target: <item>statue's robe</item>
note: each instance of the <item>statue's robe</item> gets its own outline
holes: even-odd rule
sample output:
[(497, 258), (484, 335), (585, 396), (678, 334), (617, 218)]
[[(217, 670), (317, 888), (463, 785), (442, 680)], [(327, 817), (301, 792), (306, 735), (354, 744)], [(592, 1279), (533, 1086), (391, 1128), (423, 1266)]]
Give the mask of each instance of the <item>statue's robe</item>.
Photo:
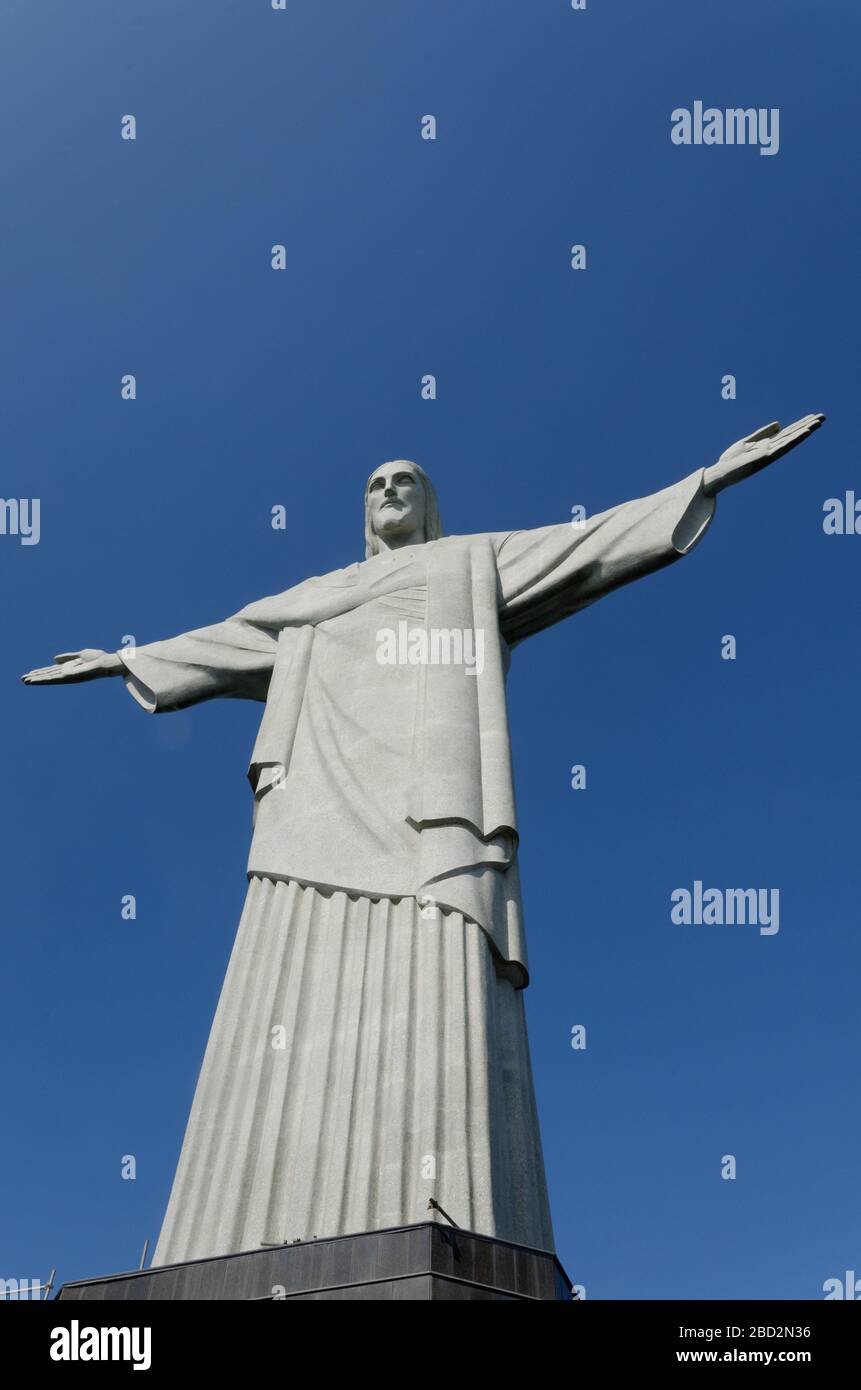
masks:
[[(249, 769), (255, 800), (248, 897), (207, 1048), (155, 1262), (161, 1264), (286, 1240), (407, 1224), (426, 1219), (431, 1196), (463, 1227), (545, 1249), (553, 1245), (521, 990), (528, 980), (517, 857), (517, 839), (504, 680), (513, 646), (621, 585), (670, 564), (693, 547), (714, 514), (699, 471), (674, 486), (586, 520), (520, 532), (447, 537), (373, 557), (251, 604), (223, 622), (124, 653), (129, 691), (149, 711), (177, 710), (219, 695), (267, 702)], [(405, 623), (409, 632), (482, 634), (482, 664), (382, 664), (382, 634)]]

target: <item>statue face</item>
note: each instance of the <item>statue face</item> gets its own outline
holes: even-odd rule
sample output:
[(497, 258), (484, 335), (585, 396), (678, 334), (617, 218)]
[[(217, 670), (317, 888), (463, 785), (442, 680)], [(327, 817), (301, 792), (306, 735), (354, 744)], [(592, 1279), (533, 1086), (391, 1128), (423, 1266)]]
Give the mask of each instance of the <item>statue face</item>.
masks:
[(423, 485), (411, 464), (403, 459), (383, 464), (372, 476), (368, 485), (368, 503), (372, 527), (375, 533), (388, 542), (395, 541), (402, 543), (409, 539), (419, 544), (424, 538), (425, 512), (425, 498)]

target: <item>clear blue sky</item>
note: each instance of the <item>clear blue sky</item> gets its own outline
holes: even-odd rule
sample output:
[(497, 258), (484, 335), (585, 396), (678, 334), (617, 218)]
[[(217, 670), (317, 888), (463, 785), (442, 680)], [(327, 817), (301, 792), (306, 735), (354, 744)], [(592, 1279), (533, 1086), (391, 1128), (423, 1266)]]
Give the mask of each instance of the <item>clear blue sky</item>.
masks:
[[(858, 591), (861, 536), (824, 536), (822, 502), (861, 485), (858, 457), (858, 6), (848, 0), (590, 0), (584, 13), (557, 0), (294, 0), (279, 14), (264, 0), (90, 0), (86, 6), (6, 0), (2, 23), (2, 496), (41, 498), (41, 543), (0, 536), (3, 601), (3, 1042), (0, 1276), (78, 1278), (136, 1266), (145, 1236), (157, 1237), (213, 1012), (243, 900), (251, 808), (245, 770), (261, 706), (224, 702), (150, 719), (114, 680), (64, 689), (26, 689), (17, 677), (62, 650), (152, 640), (223, 618), (251, 600), (362, 557), (362, 482), (384, 458), (414, 457), (435, 479), (447, 531), (505, 530), (564, 521), (577, 502), (594, 511), (677, 481), (757, 425), (825, 410), (827, 427), (794, 455), (720, 499), (715, 524), (692, 556), (521, 646), (514, 656), (510, 692), (532, 980), (527, 1005), (558, 1252), (591, 1297), (822, 1297), (823, 1280), (861, 1266), (858, 1087), (859, 874)], [(780, 888), (780, 932), (671, 925), (669, 893), (698, 879), (708, 886)], [(672, 145), (670, 111), (704, 104), (780, 108), (780, 152)], [(274, 242), (288, 245), (287, 272), (268, 268)], [(568, 268), (573, 242), (587, 245), (588, 270)], [(569, 789), (571, 764), (587, 765), (587, 791)], [(120, 401), (119, 380), (137, 375), (138, 401)], [(425, 372), (438, 376), (438, 400), (419, 399)], [(419, 139), (420, 117), (437, 117), (437, 141)], [(137, 116), (137, 142), (119, 139), (124, 114)], [(137, 895), (137, 921), (121, 920), (120, 898)], [(720, 660), (724, 633), (737, 636), (737, 661)], [(575, 1023), (589, 1029), (585, 1053), (568, 1044)], [(125, 1153), (137, 1156), (137, 1181), (119, 1177)], [(721, 400), (723, 374), (737, 376), (737, 400)], [(286, 533), (268, 525), (276, 503), (287, 507)], [(725, 1153), (737, 1157), (737, 1180), (719, 1177)]]

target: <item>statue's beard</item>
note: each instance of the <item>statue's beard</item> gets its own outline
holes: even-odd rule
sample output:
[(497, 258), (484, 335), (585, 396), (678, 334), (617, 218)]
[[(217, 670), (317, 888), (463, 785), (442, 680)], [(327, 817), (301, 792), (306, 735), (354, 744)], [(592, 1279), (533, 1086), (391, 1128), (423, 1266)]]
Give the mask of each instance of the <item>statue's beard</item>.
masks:
[(393, 514), (380, 516), (377, 526), (377, 535), (398, 534), (408, 534), (417, 533), (422, 529), (414, 523), (411, 517), (403, 512), (394, 512)]

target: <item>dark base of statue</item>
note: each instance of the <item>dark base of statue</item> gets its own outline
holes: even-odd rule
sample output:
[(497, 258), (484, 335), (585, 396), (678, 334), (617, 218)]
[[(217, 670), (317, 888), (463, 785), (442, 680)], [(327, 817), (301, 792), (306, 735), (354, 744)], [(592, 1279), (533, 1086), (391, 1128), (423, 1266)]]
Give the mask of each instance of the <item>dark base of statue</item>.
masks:
[(437, 1223), (427, 1222), (410, 1226), (309, 1241), (62, 1284), (56, 1298), (63, 1300), (126, 1300), (130, 1301), (229, 1300), (529, 1301), (572, 1300), (572, 1285), (554, 1254)]

